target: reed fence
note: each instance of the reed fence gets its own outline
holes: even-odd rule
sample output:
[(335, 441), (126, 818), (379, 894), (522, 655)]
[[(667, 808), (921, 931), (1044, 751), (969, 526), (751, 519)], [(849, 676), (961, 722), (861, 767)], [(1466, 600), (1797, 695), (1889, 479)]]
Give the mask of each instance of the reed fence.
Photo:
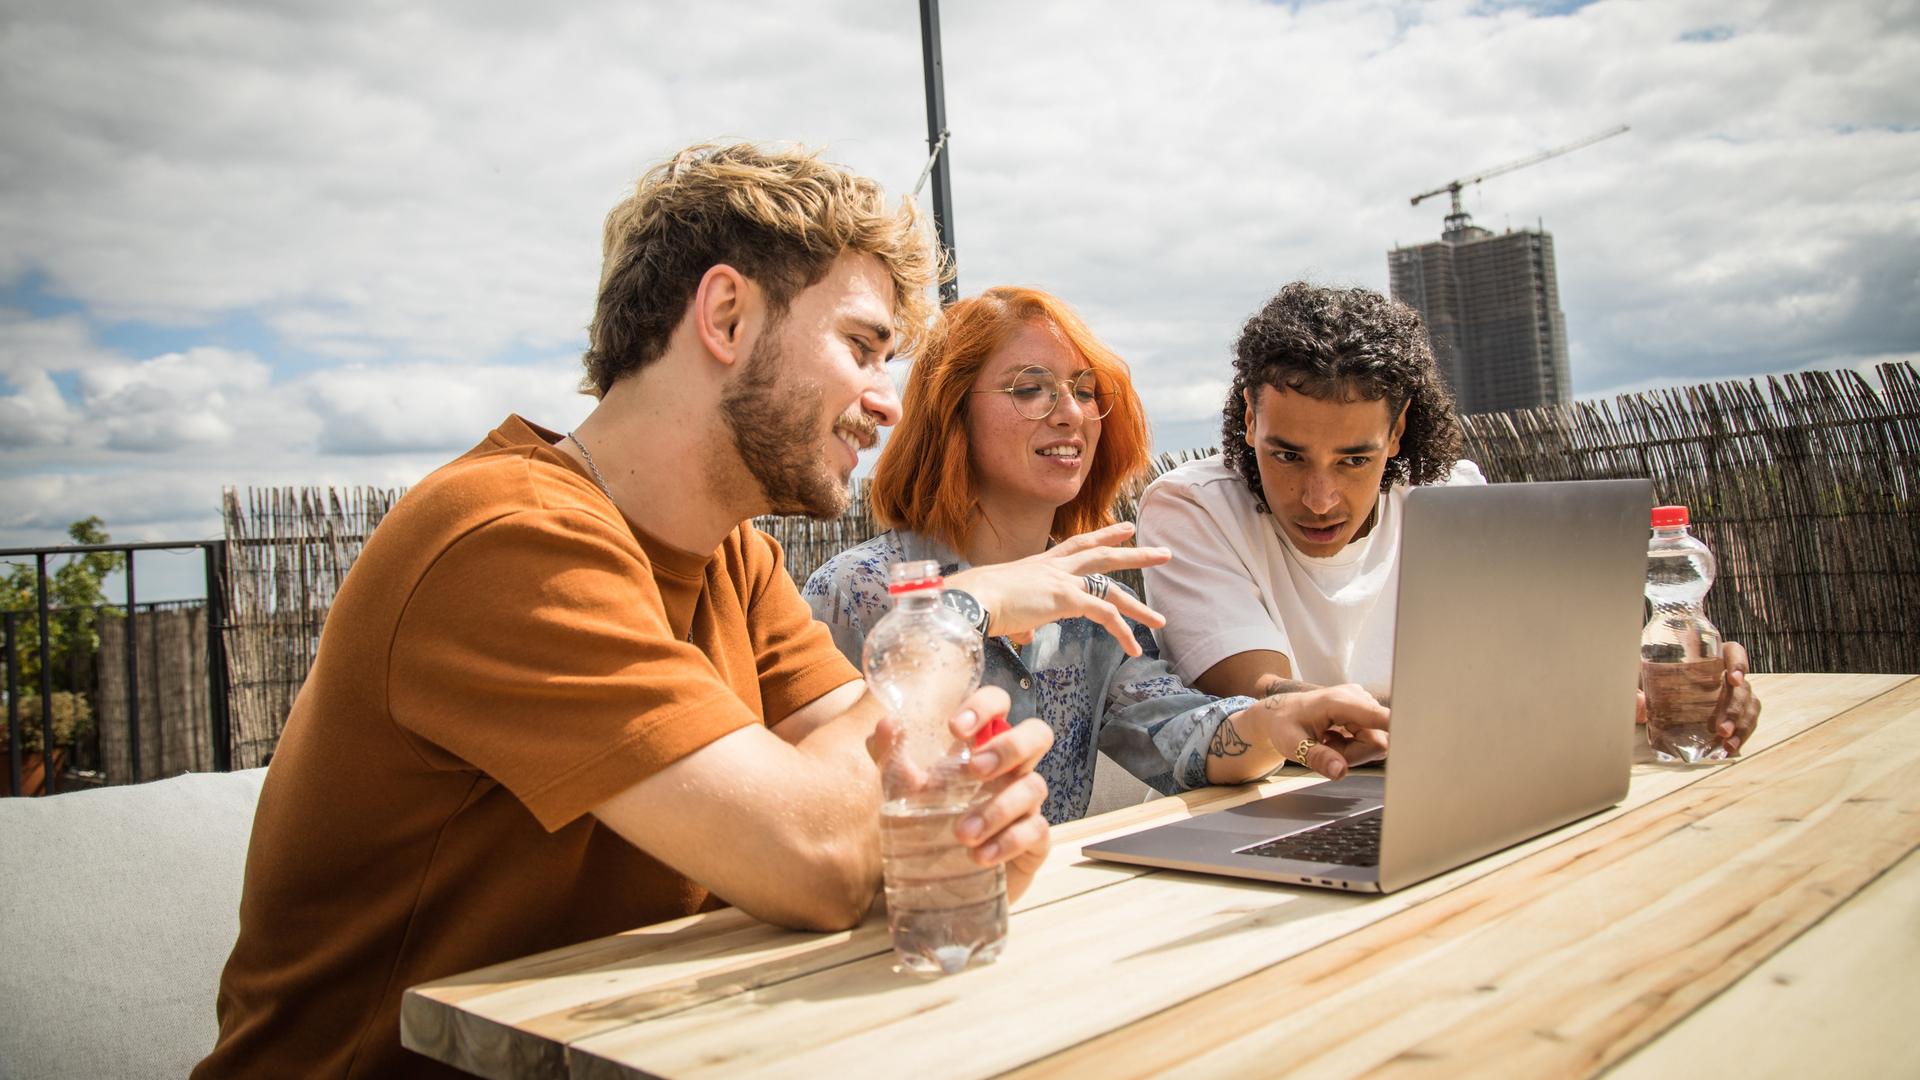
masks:
[(1855, 371), (1814, 371), (1756, 380), (1720, 382), (1464, 419), (1468, 454), (1493, 482), (1648, 477), (1660, 502), (1688, 505), (1694, 532), (1715, 554), (1719, 573), (1706, 607), (1725, 636), (1745, 644), (1757, 671), (1920, 672), (1920, 632), (1911, 624), (1920, 606), (1920, 502), (1916, 498), (1916, 465), (1920, 465), (1920, 374), (1911, 362), (1877, 367), (1878, 387)]
[[(1908, 626), (1920, 604), (1920, 373), (1911, 363), (1879, 366), (1877, 386), (1852, 371), (1815, 372), (1695, 386), (1463, 419), (1467, 452), (1492, 482), (1649, 477), (1660, 501), (1689, 505), (1696, 534), (1715, 552), (1720, 570), (1707, 610), (1727, 636), (1746, 644), (1756, 671), (1920, 671), (1920, 631)], [(258, 764), (269, 754), (313, 658), (326, 611), (365, 539), (402, 493), (398, 490), (290, 488), (225, 493), (230, 591), (229, 642), (235, 768)], [(848, 513), (833, 522), (788, 515), (754, 519), (783, 546), (789, 573), (801, 583), (827, 558), (876, 534), (863, 481), (855, 481)], [(1215, 451), (1207, 448), (1159, 454), (1148, 478)], [(1134, 518), (1138, 488), (1116, 502), (1120, 520)], [(1115, 575), (1138, 589), (1138, 573)]]
[(234, 769), (265, 764), (312, 664), (324, 620), (346, 574), (371, 532), (404, 491), (364, 487), (344, 489), (305, 488), (248, 489), (244, 499), (231, 487), (222, 495), (228, 558), (227, 654), (229, 659), (230, 717)]

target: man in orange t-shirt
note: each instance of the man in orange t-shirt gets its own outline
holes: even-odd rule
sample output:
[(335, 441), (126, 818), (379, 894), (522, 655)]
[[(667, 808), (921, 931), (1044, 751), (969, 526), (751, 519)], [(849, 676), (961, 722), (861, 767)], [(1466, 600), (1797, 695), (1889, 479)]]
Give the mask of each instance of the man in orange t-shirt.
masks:
[[(838, 930), (861, 920), (879, 884), (877, 774), (866, 748), (880, 712), (786, 575), (776, 543), (745, 522), (761, 513), (840, 514), (857, 456), (900, 411), (884, 362), (922, 329), (936, 262), (910, 204), (889, 212), (876, 185), (803, 153), (731, 146), (691, 148), (650, 172), (608, 218), (601, 289), (585, 361), (597, 408), (565, 438), (515, 417), (412, 489), (375, 532), (344, 583), (264, 784), (248, 857), (238, 940), (220, 982), (220, 1040), (195, 1076), (424, 1075), (446, 1070), (400, 1046), (400, 997), (410, 985), (728, 903), (782, 926)], [(1032, 769), (1052, 741), (1045, 724), (1030, 719), (995, 737), (973, 761), (996, 794), (955, 831), (982, 865), (1005, 863), (1016, 895), (1046, 855), (1045, 786)], [(1013, 633), (1055, 618), (1088, 569), (1140, 565), (1156, 557), (1089, 547), (1086, 542), (1009, 574), (993, 599), (995, 631)], [(985, 688), (964, 703), (954, 731), (969, 735), (1007, 710), (1005, 693)]]

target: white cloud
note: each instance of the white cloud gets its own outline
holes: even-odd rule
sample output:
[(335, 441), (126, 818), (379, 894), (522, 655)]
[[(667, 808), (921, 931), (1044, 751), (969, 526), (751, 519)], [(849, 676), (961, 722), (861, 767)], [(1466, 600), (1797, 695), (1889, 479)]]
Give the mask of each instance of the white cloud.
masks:
[(74, 417), (54, 381), (44, 371), (15, 375), (16, 392), (0, 397), (0, 450), (57, 445), (73, 423)]
[[(469, 445), (510, 410), (558, 426), (586, 411), (571, 387), (596, 284), (600, 218), (649, 162), (702, 137), (747, 137), (811, 142), (901, 191), (924, 162), (924, 119), (914, 5), (837, 2), (344, 5), (301, 0), (237, 7), (21, 0), (0, 40), (10, 99), (0, 118), (0, 286), (31, 279), (70, 314), (0, 312), (0, 499), (7, 522), (45, 521), (124, 499), (126, 521), (162, 521), (167, 499), (212, 506), (220, 484), (379, 477), (401, 484)], [(1443, 199), (1408, 207), (1407, 197), (1480, 169), (1626, 121), (1632, 133), (1468, 190), (1468, 209), (1492, 229), (1543, 220), (1554, 235), (1580, 393), (1861, 361), (1920, 349), (1920, 33), (1913, 5), (1599, 1), (1562, 16), (1475, 0), (1282, 4), (1220, 0), (967, 0), (942, 11), (962, 291), (1017, 281), (1057, 291), (1131, 364), (1164, 447), (1202, 442), (1216, 418), (1238, 325), (1284, 282), (1299, 276), (1385, 288), (1387, 248), (1437, 236)], [(100, 345), (126, 319), (179, 328), (145, 352)], [(266, 340), (233, 345), (217, 329), (235, 316), (259, 325)]]
[(234, 415), (266, 391), (270, 376), (268, 367), (250, 355), (212, 348), (199, 348), (129, 364), (99, 365), (80, 373), (82, 425), (103, 432), (108, 449), (155, 452), (198, 447), (226, 447), (233, 442), (236, 432)]
[(114, 359), (110, 352), (95, 345), (86, 320), (75, 314), (39, 318), (20, 310), (0, 308), (0, 379), (18, 384), (30, 374), (79, 371)]
[(558, 361), (536, 367), (473, 367), (451, 364), (376, 367), (356, 365), (303, 378), (300, 388), (320, 422), (316, 449), (325, 454), (379, 454), (466, 449), (511, 412), (520, 412), (536, 423), (569, 426), (590, 411), (592, 401), (574, 390), (579, 378), (578, 361)]

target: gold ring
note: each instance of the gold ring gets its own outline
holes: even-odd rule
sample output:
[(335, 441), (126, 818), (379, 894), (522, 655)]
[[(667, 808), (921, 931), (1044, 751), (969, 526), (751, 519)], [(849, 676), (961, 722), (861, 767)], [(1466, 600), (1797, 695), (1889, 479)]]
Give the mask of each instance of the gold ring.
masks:
[(1316, 740), (1309, 738), (1304, 738), (1299, 743), (1292, 758), (1304, 767), (1310, 767), (1307, 760), (1308, 752), (1317, 744)]

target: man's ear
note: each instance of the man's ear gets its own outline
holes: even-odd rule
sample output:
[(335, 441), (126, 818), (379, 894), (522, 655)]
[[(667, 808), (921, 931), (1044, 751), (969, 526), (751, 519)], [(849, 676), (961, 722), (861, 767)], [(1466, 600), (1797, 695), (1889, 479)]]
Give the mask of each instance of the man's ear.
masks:
[(711, 356), (723, 364), (732, 364), (743, 356), (744, 343), (761, 299), (758, 287), (735, 268), (726, 264), (715, 264), (703, 274), (693, 299), (690, 312), (696, 337)]
[(1386, 451), (1386, 457), (1390, 459), (1398, 455), (1400, 451), (1400, 443), (1406, 427), (1408, 412), (1410, 408), (1410, 400), (1402, 406), (1394, 422), (1388, 441)]
[(1257, 387), (1249, 387), (1242, 390), (1242, 396), (1244, 408), (1243, 422), (1244, 430), (1243, 438), (1247, 446), (1254, 446), (1255, 408), (1254, 398)]

